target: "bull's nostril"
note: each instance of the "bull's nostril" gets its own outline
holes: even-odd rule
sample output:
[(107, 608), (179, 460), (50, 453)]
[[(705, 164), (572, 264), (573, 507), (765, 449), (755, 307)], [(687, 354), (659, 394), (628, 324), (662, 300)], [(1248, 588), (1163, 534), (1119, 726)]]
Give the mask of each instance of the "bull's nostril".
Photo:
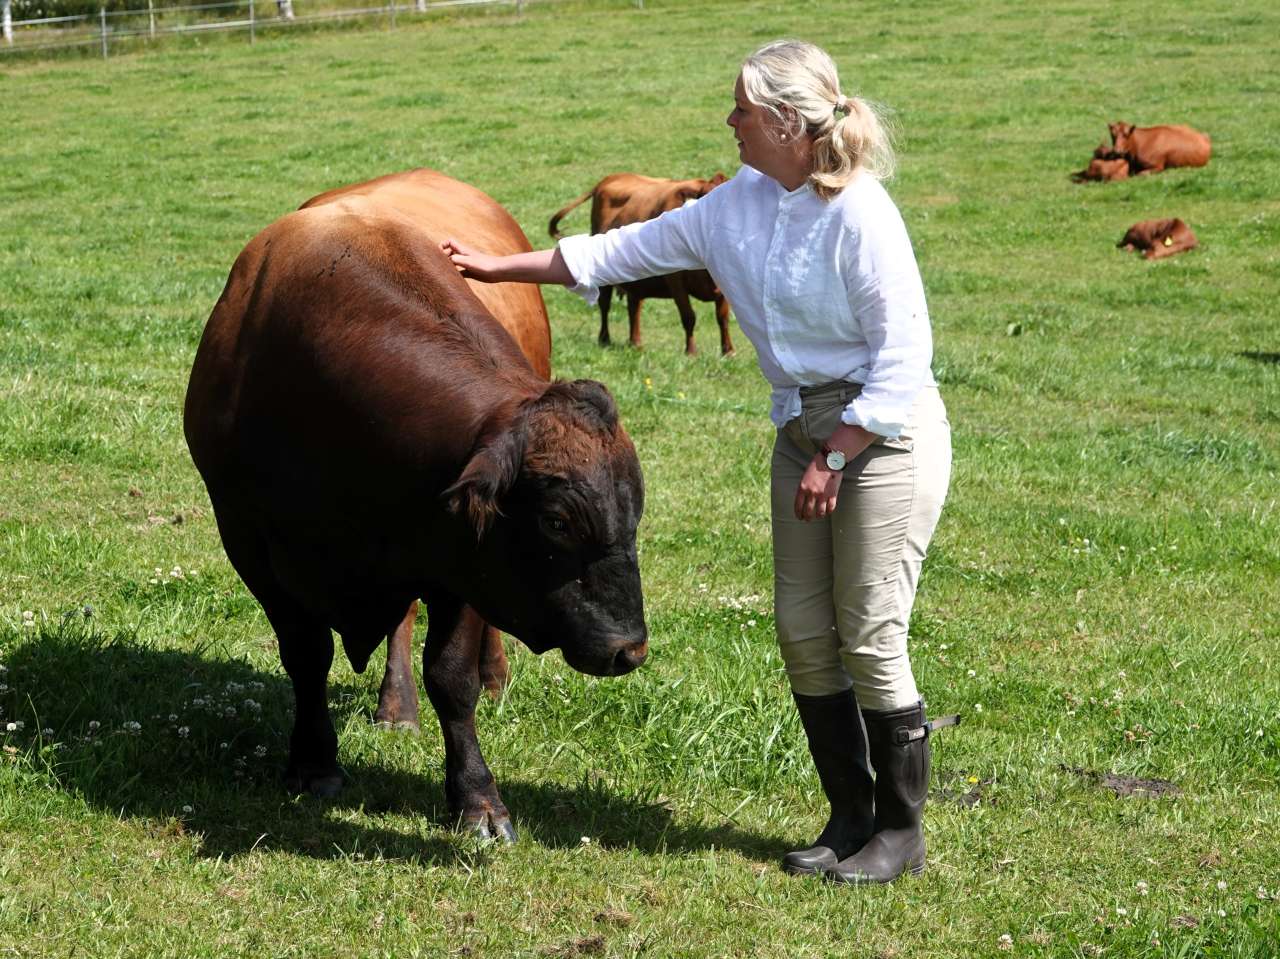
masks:
[(643, 664), (647, 656), (647, 643), (641, 643), (625, 647), (618, 652), (615, 657), (615, 666), (620, 674), (636, 669)]

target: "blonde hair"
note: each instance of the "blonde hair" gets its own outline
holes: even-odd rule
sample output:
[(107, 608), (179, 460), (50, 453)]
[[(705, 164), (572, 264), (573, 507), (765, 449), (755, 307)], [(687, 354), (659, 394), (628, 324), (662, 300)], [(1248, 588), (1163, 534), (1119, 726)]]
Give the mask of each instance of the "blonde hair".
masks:
[(813, 137), (814, 169), (808, 180), (817, 195), (831, 200), (862, 171), (880, 180), (891, 176), (895, 165), (890, 134), (884, 121), (869, 103), (858, 97), (841, 94), (836, 64), (827, 53), (815, 45), (798, 40), (780, 40), (765, 45), (745, 59), (740, 70), (747, 99), (771, 113), (791, 137), (807, 132)]

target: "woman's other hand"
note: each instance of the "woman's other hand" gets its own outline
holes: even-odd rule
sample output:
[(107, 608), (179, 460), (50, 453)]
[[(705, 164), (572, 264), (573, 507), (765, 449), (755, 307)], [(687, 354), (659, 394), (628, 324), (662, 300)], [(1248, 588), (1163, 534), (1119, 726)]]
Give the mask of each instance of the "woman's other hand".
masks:
[(794, 509), (797, 518), (804, 521), (827, 518), (833, 513), (837, 505), (839, 489), (843, 478), (843, 472), (828, 468), (821, 452), (810, 461), (803, 475), (797, 490)]

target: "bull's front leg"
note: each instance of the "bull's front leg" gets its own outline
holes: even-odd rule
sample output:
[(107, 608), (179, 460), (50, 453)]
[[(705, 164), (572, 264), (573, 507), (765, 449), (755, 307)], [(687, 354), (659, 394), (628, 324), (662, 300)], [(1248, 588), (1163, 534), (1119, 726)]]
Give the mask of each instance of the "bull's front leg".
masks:
[(673, 274), (666, 277), (667, 288), (677, 308), (685, 334), (686, 342), (685, 349), (686, 355), (695, 355), (697, 351), (694, 335), (694, 331), (696, 323), (696, 313), (690, 301), (688, 292), (681, 274)]
[(456, 818), (461, 828), (485, 837), (515, 842), (516, 833), (508, 812), (500, 797), (493, 777), (481, 753), (475, 731), (475, 706), (480, 693), (479, 660), (486, 624), (474, 610), (453, 596), (437, 595), (428, 598), (428, 630), (424, 646), (423, 675), (427, 694), (439, 718), (445, 745), (445, 794), (450, 815)]
[(730, 306), (725, 296), (718, 292), (714, 299), (715, 312), (720, 334), (722, 356), (729, 356), (734, 354), (735, 350), (731, 340), (729, 327), (730, 315)]
[(387, 728), (419, 732), (419, 701), (416, 683), (411, 664), (412, 638), (418, 607), (417, 600), (410, 603), (407, 612), (398, 626), (387, 638), (387, 654), (386, 667), (379, 694), (378, 705), (374, 718), (375, 723)]

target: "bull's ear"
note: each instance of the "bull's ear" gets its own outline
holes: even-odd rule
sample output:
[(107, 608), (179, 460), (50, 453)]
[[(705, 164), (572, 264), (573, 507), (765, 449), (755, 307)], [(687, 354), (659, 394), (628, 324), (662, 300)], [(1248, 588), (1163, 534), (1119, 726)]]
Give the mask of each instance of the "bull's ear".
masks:
[(491, 526), (500, 509), (500, 501), (512, 487), (518, 475), (525, 447), (525, 431), (522, 420), (516, 419), (504, 429), (486, 438), (474, 453), (457, 480), (440, 495), (448, 510), (455, 514), (464, 514), (474, 528), (479, 541)]
[(578, 379), (564, 385), (566, 390), (575, 402), (578, 410), (592, 417), (600, 427), (611, 433), (616, 430), (618, 421), (618, 411), (613, 397), (602, 383), (588, 379)]
[(724, 173), (718, 170), (708, 182), (708, 190), (729, 181)]

